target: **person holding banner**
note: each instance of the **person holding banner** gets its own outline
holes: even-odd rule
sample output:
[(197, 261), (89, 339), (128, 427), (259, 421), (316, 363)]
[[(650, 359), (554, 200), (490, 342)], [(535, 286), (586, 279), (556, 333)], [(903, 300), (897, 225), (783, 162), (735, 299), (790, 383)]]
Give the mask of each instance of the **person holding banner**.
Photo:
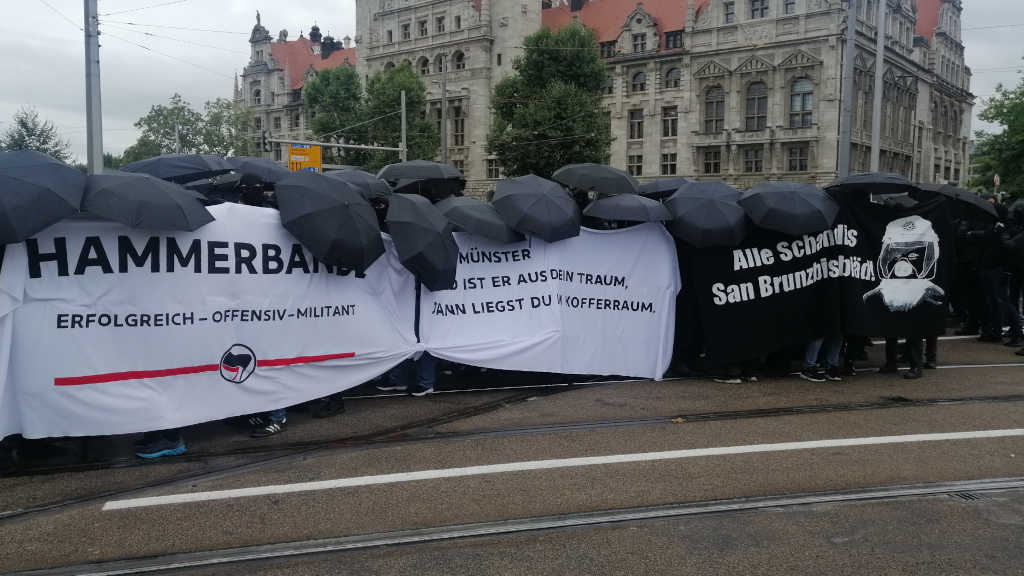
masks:
[[(809, 342), (805, 349), (804, 365), (800, 373), (801, 378), (812, 382), (841, 381), (840, 355), (843, 342), (842, 335), (834, 334), (826, 337), (817, 338)], [(823, 345), (825, 349), (825, 370), (821, 369), (818, 359)]]

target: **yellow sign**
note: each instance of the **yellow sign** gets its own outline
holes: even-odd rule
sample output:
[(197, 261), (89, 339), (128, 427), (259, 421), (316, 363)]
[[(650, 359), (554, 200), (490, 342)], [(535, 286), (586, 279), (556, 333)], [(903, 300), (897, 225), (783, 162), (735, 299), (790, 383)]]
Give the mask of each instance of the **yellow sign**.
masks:
[(321, 147), (317, 145), (301, 144), (289, 144), (289, 169), (292, 171), (309, 171), (318, 173), (322, 172), (322, 164)]

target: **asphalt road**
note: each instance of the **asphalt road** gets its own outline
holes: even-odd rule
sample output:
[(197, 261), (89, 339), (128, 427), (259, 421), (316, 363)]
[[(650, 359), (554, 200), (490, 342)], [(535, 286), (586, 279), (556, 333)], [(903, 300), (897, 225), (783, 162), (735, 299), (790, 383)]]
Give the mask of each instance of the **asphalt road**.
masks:
[[(749, 499), (961, 481), (1024, 477), (1024, 369), (1005, 348), (960, 340), (943, 342), (940, 356), (947, 366), (916, 382), (867, 372), (838, 384), (812, 384), (791, 377), (735, 386), (703, 381), (625, 382), (566, 389), (445, 394), (425, 399), (381, 398), (350, 401), (348, 414), (320, 422), (297, 415), (286, 433), (263, 445), (225, 427), (204, 426), (189, 432), (193, 459), (81, 472), (0, 478), (0, 572), (76, 566), (69, 574), (170, 563), (194, 552), (209, 563), (234, 550), (270, 545), (272, 555), (328, 539), (364, 538), (360, 549), (178, 570), (206, 574), (558, 574), (738, 573), (781, 574), (1019, 574), (1024, 540), (1024, 491), (976, 491), (963, 498), (939, 495), (797, 505), (786, 503), (746, 511), (674, 515), (652, 520), (592, 521), (573, 527), (508, 531), (509, 520), (575, 518), (582, 514), (716, 501), (745, 502)], [(390, 535), (481, 523), (497, 535), (382, 546)], [(145, 558), (133, 564), (84, 567), (80, 565)]]

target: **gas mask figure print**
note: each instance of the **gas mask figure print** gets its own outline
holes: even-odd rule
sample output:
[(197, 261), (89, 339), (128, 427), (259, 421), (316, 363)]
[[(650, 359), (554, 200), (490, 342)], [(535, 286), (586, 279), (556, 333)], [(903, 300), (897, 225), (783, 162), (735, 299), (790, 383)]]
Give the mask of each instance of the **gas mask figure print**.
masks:
[(931, 281), (935, 277), (939, 255), (939, 239), (930, 221), (916, 215), (892, 220), (886, 227), (877, 264), (880, 282), (877, 287), (862, 296), (865, 302), (874, 297), (880, 297), (889, 311), (904, 312), (913, 309), (922, 301), (937, 305), (943, 304), (945, 296), (944, 290)]

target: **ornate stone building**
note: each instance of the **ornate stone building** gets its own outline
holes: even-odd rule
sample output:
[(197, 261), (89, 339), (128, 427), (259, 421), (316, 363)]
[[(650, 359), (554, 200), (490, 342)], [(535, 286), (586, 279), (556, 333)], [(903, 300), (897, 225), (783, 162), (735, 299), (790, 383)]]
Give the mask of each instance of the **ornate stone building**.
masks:
[(512, 70), (512, 62), (521, 52), (521, 39), (539, 29), (541, 20), (541, 4), (536, 0), (357, 0), (357, 44), (360, 50), (357, 68), (365, 78), (386, 67), (408, 64), (421, 74), (428, 93), (428, 109), (424, 112), (441, 124), (441, 78), (447, 62), (448, 145), (450, 161), (466, 175), (472, 186), (487, 186), (487, 181), (499, 178), (500, 170), (496, 161), (485, 152), (491, 117), (490, 98), (494, 86)]
[(249, 40), (251, 48), (250, 60), (239, 79), (235, 81), (235, 101), (243, 103), (250, 113), (250, 137), (253, 143), (251, 153), (287, 164), (287, 153), (278, 145), (272, 145), (272, 152), (260, 152), (260, 136), (265, 129), (273, 138), (296, 139), (312, 139), (309, 112), (302, 107), (302, 89), (305, 81), (319, 70), (356, 65), (356, 50), (349, 36), (338, 42), (329, 35), (324, 37), (316, 24), (311, 27), (308, 39), (300, 32), (298, 39), (288, 40), (288, 30), (280, 30), (276, 41), (262, 24), (259, 12)]
[[(556, 28), (577, 21), (595, 30), (611, 74), (604, 103), (615, 139), (610, 162), (642, 178), (673, 175), (721, 178), (743, 187), (771, 178), (826, 184), (836, 176), (846, 8), (835, 0), (554, 0), (543, 15), (543, 24)], [(919, 182), (964, 182), (967, 176), (967, 146), (973, 98), (969, 91), (970, 71), (963, 65), (963, 47), (959, 34), (961, 0), (880, 0), (888, 2), (881, 142), (881, 170), (901, 173)], [(859, 171), (869, 169), (874, 81), (877, 0), (859, 3), (852, 168)]]

